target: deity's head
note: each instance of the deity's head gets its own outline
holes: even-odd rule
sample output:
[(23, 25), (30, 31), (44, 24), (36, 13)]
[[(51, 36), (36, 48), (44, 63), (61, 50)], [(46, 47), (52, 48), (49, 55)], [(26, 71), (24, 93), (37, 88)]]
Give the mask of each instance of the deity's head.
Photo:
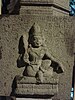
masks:
[(34, 47), (40, 47), (43, 43), (42, 39), (42, 35), (39, 25), (36, 23), (34, 23), (29, 32), (29, 43)]

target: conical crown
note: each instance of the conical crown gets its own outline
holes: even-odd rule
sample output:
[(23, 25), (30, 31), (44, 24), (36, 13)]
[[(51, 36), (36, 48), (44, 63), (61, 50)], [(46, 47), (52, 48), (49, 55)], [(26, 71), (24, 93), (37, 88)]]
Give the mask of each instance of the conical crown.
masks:
[(29, 32), (29, 35), (38, 36), (42, 35), (41, 34), (40, 26), (36, 23), (34, 23)]

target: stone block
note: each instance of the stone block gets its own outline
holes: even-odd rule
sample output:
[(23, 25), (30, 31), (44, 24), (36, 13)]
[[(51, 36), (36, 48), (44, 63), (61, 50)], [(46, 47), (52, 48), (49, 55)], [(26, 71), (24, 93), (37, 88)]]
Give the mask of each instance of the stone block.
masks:
[(57, 93), (58, 91), (58, 85), (55, 85), (55, 86), (51, 84), (17, 84), (17, 89), (16, 87), (15, 94), (18, 95), (23, 95), (21, 96), (26, 95), (53, 95)]
[[(20, 4), (21, 3), (20, 15), (21, 13), (22, 15), (24, 10), (27, 11), (23, 13), (27, 13), (26, 12), (29, 14), (34, 14), (35, 13), (36, 15), (36, 11), (37, 12), (41, 14), (44, 14), (48, 15), (49, 14), (53, 16), (68, 16), (69, 14), (69, 0), (59, 0), (61, 1), (57, 0), (21, 0)], [(34, 7), (36, 9), (33, 10)], [(40, 6), (41, 8), (42, 9), (39, 8)], [(46, 9), (44, 8), (46, 7)], [(29, 9), (30, 7), (31, 9)], [(40, 12), (41, 9), (41, 13)], [(45, 9), (45, 12), (44, 10)]]
[[(58, 94), (52, 99), (56, 100), (56, 98), (59, 98), (61, 100), (70, 100), (70, 93), (72, 84), (72, 72), (74, 63), (73, 52), (73, 39), (75, 35), (74, 33), (75, 27), (75, 19), (72, 17), (68, 17), (50, 16), (50, 14), (43, 14), (43, 12), (42, 11), (45, 10), (41, 7), (39, 8), (43, 10), (38, 14), (38, 8), (36, 13), (35, 11), (34, 14), (21, 13), (23, 14), (16, 16), (9, 15), (5, 16), (1, 16), (0, 23), (1, 23), (0, 28), (0, 49), (1, 47), (0, 53), (1, 57), (0, 58), (0, 96), (4, 95), (4, 96), (8, 95), (8, 97), (11, 93), (12, 89), (11, 85), (12, 87), (13, 80), (16, 75), (22, 75), (25, 68), (18, 68), (17, 65), (17, 60), (19, 55), (18, 52), (18, 46), (20, 37), (25, 33), (28, 34), (30, 28), (34, 22), (38, 22), (40, 24), (42, 31), (42, 32), (45, 36), (46, 40), (46, 43), (50, 53), (52, 54), (63, 63), (64, 67), (64, 73), (60, 75), (59, 76), (59, 82), (58, 86), (59, 88)], [(36, 9), (36, 7), (33, 8)], [(46, 6), (45, 9), (47, 8)], [(23, 12), (25, 12), (24, 10)]]
[(58, 80), (53, 78), (48, 79), (50, 78), (47, 79), (49, 80), (45, 80), (48, 78), (44, 78), (46, 79), (42, 82), (44, 83), (37, 83), (36, 78), (34, 77), (30, 77), (22, 76), (24, 77), (17, 76), (16, 79), (16, 84), (17, 86), (15, 90), (15, 94), (18, 95), (53, 95), (58, 92)]
[(67, 10), (69, 10), (69, 0), (53, 0), (53, 2), (54, 4), (59, 6)]
[(21, 2), (19, 3), (24, 4), (52, 4), (53, 2), (53, 0), (21, 0)]

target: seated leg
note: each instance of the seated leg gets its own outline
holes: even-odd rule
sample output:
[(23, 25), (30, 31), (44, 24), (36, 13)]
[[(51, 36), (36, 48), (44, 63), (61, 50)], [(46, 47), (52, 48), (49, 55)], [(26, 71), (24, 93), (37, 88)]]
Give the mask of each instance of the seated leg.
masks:
[(35, 77), (36, 75), (36, 73), (32, 67), (33, 66), (27, 66), (27, 70), (26, 68), (27, 74), (28, 76)]

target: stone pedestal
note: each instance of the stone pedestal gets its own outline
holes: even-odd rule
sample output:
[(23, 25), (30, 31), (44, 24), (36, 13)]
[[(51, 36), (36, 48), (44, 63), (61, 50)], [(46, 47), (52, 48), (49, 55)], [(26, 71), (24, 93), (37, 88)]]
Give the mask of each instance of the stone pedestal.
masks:
[(17, 87), (15, 91), (15, 94), (19, 96), (21, 96), (19, 95), (23, 96), (27, 95), (29, 97), (30, 96), (34, 97), (37, 96), (35, 97), (39, 96), (37, 97), (41, 96), (39, 97), (44, 96), (44, 97), (47, 96), (51, 96), (57, 93), (58, 91), (58, 79), (51, 78), (49, 81), (49, 78), (46, 77), (46, 79), (45, 77), (43, 83), (39, 83), (41, 82), (37, 83), (37, 81), (35, 77), (30, 77), (22, 76), (24, 77), (17, 76), (16, 79)]

